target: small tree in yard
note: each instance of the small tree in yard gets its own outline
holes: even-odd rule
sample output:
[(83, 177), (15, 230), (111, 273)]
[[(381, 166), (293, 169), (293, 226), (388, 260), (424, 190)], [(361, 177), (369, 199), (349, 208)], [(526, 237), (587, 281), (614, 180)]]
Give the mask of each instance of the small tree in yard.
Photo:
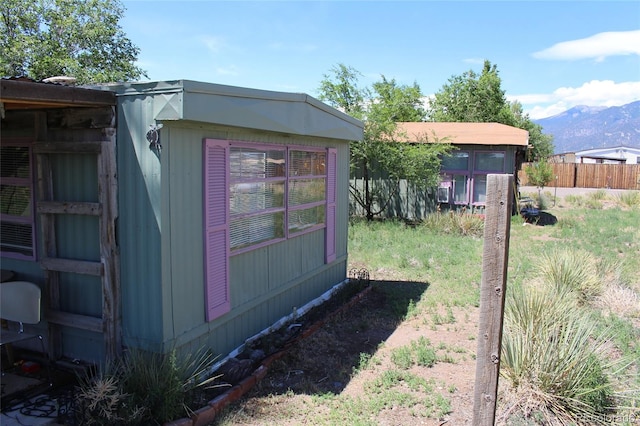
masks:
[(541, 192), (544, 187), (550, 183), (553, 179), (553, 170), (552, 165), (545, 161), (538, 161), (528, 166), (525, 170), (528, 180), (530, 184), (536, 186), (538, 189), (538, 195), (539, 205), (541, 202)]
[[(422, 188), (436, 186), (439, 176), (441, 155), (447, 153), (451, 148), (450, 144), (436, 143), (423, 143), (411, 144), (397, 141), (397, 122), (423, 121), (425, 116), (420, 88), (415, 83), (411, 86), (398, 85), (395, 80), (387, 80), (383, 75), (381, 81), (374, 83), (371, 89), (358, 87), (359, 72), (351, 68), (341, 64), (332, 69), (332, 75), (325, 75), (320, 87), (320, 99), (364, 122), (364, 132), (363, 141), (351, 143), (351, 176), (361, 175), (363, 183), (361, 187), (352, 181), (350, 188), (351, 199), (364, 210), (365, 217), (370, 220), (384, 211), (399, 191), (401, 179)], [(383, 178), (389, 183), (388, 187), (373, 184), (373, 177)]]

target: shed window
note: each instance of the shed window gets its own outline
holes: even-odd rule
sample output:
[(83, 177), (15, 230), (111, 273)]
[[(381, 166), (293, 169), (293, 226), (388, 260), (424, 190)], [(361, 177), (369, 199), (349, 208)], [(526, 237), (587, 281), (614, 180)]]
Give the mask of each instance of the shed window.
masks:
[(329, 263), (336, 259), (336, 239), (335, 230), (337, 149), (287, 146), (271, 146), (232, 141), (204, 139), (204, 174), (205, 268), (206, 286), (205, 293), (207, 322), (214, 319), (230, 310), (228, 267), (230, 255), (244, 252), (308, 232), (325, 229), (325, 262)]
[(284, 198), (286, 178), (284, 168), (286, 151), (284, 147), (273, 148), (263, 147), (231, 146), (229, 155), (230, 175), (229, 200), (230, 212), (230, 244), (231, 250), (238, 250), (271, 241), (283, 239), (285, 235), (284, 225), (285, 209), (285, 202)]
[(283, 240), (289, 236), (324, 227), (326, 222), (326, 187), (327, 183), (326, 150), (296, 147), (248, 145), (232, 142), (229, 155), (230, 179), (229, 197), (230, 215), (230, 247), (233, 253), (239, 253), (265, 244)]
[(326, 177), (327, 173), (326, 162), (326, 151), (307, 151), (295, 149), (289, 151), (287, 205), (288, 209), (288, 233), (293, 234), (323, 226), (325, 222), (326, 192)]
[(34, 203), (32, 177), (32, 159), (30, 143), (13, 143), (3, 141), (0, 153), (1, 164), (0, 169), (1, 182), (0, 187), (0, 216), (1, 220), (0, 247), (3, 256), (27, 259), (35, 259), (34, 219), (33, 208)]
[(445, 171), (465, 171), (469, 169), (469, 152), (461, 151), (451, 153), (450, 155), (443, 156), (441, 165), (441, 169)]
[(504, 173), (505, 161), (505, 151), (496, 151), (494, 152), (476, 152), (475, 155), (473, 193), (473, 198), (472, 202), (478, 204), (482, 204), (486, 203), (486, 193), (487, 173)]
[(498, 152), (477, 152), (475, 155), (475, 164), (474, 169), (475, 171), (494, 172), (502, 173), (504, 169), (505, 153), (502, 151)]

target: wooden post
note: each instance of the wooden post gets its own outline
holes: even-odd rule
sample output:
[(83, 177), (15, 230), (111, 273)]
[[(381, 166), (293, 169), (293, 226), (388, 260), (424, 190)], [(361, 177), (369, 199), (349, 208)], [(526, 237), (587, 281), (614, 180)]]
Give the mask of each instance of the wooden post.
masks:
[(505, 175), (489, 174), (487, 178), (486, 192), (487, 196), (486, 202), (480, 307), (479, 334), (477, 342), (476, 374), (475, 378), (474, 397), (473, 426), (493, 425), (495, 420), (501, 347), (504, 306), (506, 288), (511, 212), (513, 200), (513, 175)]

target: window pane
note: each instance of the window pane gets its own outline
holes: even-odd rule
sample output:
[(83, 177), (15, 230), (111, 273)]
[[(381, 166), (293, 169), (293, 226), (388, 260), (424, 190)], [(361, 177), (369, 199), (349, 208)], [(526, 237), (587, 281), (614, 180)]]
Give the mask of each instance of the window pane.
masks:
[(301, 151), (291, 150), (289, 158), (289, 176), (321, 176), (326, 174), (325, 168), (326, 164), (326, 152)]
[(324, 178), (319, 178), (317, 179), (302, 179), (290, 180), (289, 185), (289, 196), (288, 201), (290, 206), (293, 206), (322, 201), (324, 201), (326, 197), (326, 186)]
[(502, 172), (504, 168), (504, 160), (505, 156), (504, 152), (485, 152), (483, 153), (476, 153), (476, 159), (475, 170), (487, 171), (491, 171)]
[(267, 241), (284, 237), (284, 212), (271, 213), (242, 218), (232, 219), (230, 225), (230, 245), (231, 249), (237, 249)]
[(442, 157), (441, 170), (467, 170), (469, 161), (469, 152), (454, 152), (449, 155)]
[(454, 195), (453, 193), (454, 202), (459, 203), (467, 203), (467, 177), (463, 175), (453, 175), (454, 187)]
[(28, 224), (19, 224), (4, 222), (2, 222), (0, 227), (1, 251), (19, 253), (29, 257), (33, 254), (32, 229), (32, 225)]
[(265, 150), (242, 147), (230, 147), (230, 176), (232, 180), (243, 179), (263, 179), (273, 177), (284, 177), (284, 162), (285, 164), (284, 150)]
[(0, 148), (0, 175), (5, 178), (9, 177), (16, 178), (30, 178), (30, 170), (29, 163), (30, 165), (29, 148), (25, 146), (4, 146)]
[(483, 203), (486, 202), (486, 187), (487, 175), (478, 175), (474, 177), (473, 194), (473, 202)]
[(235, 183), (230, 185), (230, 214), (233, 215), (257, 212), (267, 209), (273, 208), (284, 207), (284, 181), (279, 182), (265, 182)]
[(289, 212), (288, 223), (288, 228), (291, 233), (302, 231), (313, 226), (325, 223), (325, 205), (320, 205), (306, 209), (294, 210)]
[(30, 206), (31, 198), (31, 188), (22, 186), (6, 185), (0, 185), (0, 212), (4, 214), (27, 217), (31, 216), (31, 210)]

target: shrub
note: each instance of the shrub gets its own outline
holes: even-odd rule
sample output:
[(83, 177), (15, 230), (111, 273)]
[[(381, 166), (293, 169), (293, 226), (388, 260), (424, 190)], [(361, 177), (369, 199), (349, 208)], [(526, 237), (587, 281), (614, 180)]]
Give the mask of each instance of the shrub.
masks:
[(81, 378), (76, 397), (76, 416), (81, 424), (153, 424), (167, 422), (190, 412), (189, 398), (199, 388), (213, 381), (216, 377), (206, 378), (215, 360), (208, 352), (202, 350), (193, 355), (189, 354), (179, 358), (175, 351), (165, 354), (150, 353), (138, 350), (130, 350), (119, 360), (106, 366), (104, 370), (92, 377)]
[(511, 403), (526, 417), (536, 412), (548, 423), (573, 424), (578, 419), (595, 418), (595, 424), (605, 424), (605, 419), (613, 397), (613, 389), (608, 372), (611, 366), (606, 361), (607, 343), (611, 337), (608, 332), (598, 332), (596, 325), (576, 306), (576, 302), (567, 288), (542, 285), (537, 287), (526, 287), (510, 292), (505, 309), (505, 317), (502, 353), (501, 375), (507, 379), (511, 389)]
[(88, 375), (79, 378), (78, 390), (75, 396), (75, 416), (78, 424), (89, 425), (111, 425), (115, 424), (128, 425), (139, 424), (147, 411), (144, 407), (136, 406), (133, 400), (133, 396), (123, 391), (117, 375), (93, 378)]

